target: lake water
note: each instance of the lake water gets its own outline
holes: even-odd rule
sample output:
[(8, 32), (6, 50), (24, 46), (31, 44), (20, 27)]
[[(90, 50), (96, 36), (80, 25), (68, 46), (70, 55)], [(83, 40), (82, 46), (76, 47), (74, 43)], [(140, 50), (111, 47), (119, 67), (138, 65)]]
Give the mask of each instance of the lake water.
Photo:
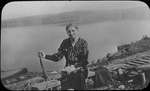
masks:
[[(65, 30), (65, 26), (49, 25), (41, 25), (39, 26), (18, 27), (14, 28), (5, 28), (1, 30), (1, 69), (4, 70), (27, 67), (29, 71), (37, 71), (37, 72), (41, 71), (40, 63), (37, 54), (38, 51), (42, 50), (47, 53), (50, 54), (55, 53), (56, 51), (63, 39), (67, 37)], [(150, 21), (145, 20), (141, 21), (132, 20), (132, 21), (128, 20), (124, 20), (122, 21), (114, 21), (116, 22), (110, 21), (101, 23), (97, 23), (82, 25), (79, 26), (80, 30), (80, 35), (85, 39), (86, 39), (89, 45), (89, 52), (90, 50), (89, 59), (89, 63), (91, 60), (95, 60), (104, 56), (109, 52), (109, 53), (113, 53), (117, 51), (117, 45), (120, 45), (128, 43), (134, 42), (142, 38), (142, 36), (146, 34), (146, 35), (150, 36)], [(61, 69), (65, 64), (65, 60), (64, 58), (59, 62), (58, 63), (52, 62), (47, 60), (43, 61), (46, 70), (55, 70), (57, 71)]]

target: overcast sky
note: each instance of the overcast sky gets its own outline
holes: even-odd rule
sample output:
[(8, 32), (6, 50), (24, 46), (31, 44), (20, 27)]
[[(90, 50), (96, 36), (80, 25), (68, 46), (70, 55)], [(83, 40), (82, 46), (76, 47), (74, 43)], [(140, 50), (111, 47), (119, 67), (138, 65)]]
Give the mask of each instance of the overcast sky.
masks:
[(147, 5), (145, 3), (136, 1), (85, 1), (52, 1), (24, 1), (26, 2), (20, 1), (22, 2), (11, 2), (7, 4), (3, 7), (2, 14), (2, 20), (6, 19), (10, 19), (15, 18), (29, 16), (45, 14), (55, 14), (64, 12), (68, 11), (79, 10), (96, 10), (113, 9), (120, 9), (133, 8), (141, 6), (147, 7)]

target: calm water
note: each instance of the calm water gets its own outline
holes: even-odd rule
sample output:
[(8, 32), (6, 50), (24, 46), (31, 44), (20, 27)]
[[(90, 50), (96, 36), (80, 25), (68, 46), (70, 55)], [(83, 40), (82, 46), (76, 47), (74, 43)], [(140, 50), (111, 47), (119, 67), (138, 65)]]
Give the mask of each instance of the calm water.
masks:
[[(42, 25), (40, 26), (21, 27), (13, 28), (8, 28), (2, 29), (1, 34), (1, 64), (2, 70), (13, 69), (17, 68), (26, 67), (31, 71), (41, 71), (41, 68), (39, 63), (39, 59), (37, 56), (37, 52), (41, 50), (42, 50), (47, 53), (51, 54), (56, 52), (62, 40), (67, 37), (65, 31), (65, 27), (63, 26), (49, 25)], [(85, 25), (83, 25), (79, 26), (80, 30), (80, 35), (85, 39), (88, 41), (90, 53), (89, 57), (89, 61), (94, 60), (101, 58), (108, 53), (108, 52), (113, 53), (117, 51), (116, 46), (119, 45), (134, 42), (140, 39), (146, 33), (149, 37), (150, 35), (150, 21), (133, 21), (125, 20), (127, 21), (106, 22), (100, 23), (96, 23)], [(65, 63), (65, 59), (62, 59), (61, 61), (57, 63), (49, 61), (44, 61), (44, 65), (47, 71), (48, 70), (57, 70), (61, 69), (64, 65)]]

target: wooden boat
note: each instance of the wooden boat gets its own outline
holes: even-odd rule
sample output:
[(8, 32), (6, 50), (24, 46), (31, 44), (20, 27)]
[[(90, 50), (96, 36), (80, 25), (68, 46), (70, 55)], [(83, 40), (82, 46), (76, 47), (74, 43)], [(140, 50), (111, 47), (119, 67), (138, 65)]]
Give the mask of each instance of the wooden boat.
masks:
[(10, 71), (1, 72), (1, 79), (3, 84), (8, 84), (19, 81), (20, 79), (24, 79), (24, 77), (22, 75), (26, 74), (28, 72), (27, 68), (18, 68), (20, 69), (8, 70)]

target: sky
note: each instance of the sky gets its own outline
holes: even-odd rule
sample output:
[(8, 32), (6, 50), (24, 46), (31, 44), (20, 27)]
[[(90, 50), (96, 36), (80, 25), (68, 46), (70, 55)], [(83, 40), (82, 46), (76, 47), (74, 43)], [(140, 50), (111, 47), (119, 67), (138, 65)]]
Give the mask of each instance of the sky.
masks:
[[(40, 64), (39, 63), (39, 59), (37, 56), (37, 52), (41, 50), (48, 54), (51, 54), (56, 52), (59, 46), (63, 39), (67, 37), (64, 26), (60, 26), (48, 24), (47, 25), (29, 26), (23, 27), (3, 28), (1, 32), (1, 66), (2, 70), (14, 69), (23, 67), (27, 67), (30, 71), (36, 71), (41, 72)], [(146, 18), (145, 20), (144, 18), (138, 19), (121, 19), (117, 21), (110, 18), (112, 20), (110, 21), (102, 22), (100, 21), (98, 22), (81, 25), (79, 26), (80, 32), (81, 37), (82, 37), (88, 41), (90, 54), (89, 55), (89, 61), (96, 60), (105, 56), (108, 52), (113, 53), (117, 51), (116, 46), (124, 44), (134, 42), (142, 38), (142, 36), (146, 34), (146, 35), (150, 36), (150, 20)], [(3, 9), (2, 16), (2, 20), (4, 20), (22, 17), (35, 15), (56, 14), (56, 15), (67, 11), (80, 10), (95, 10), (116, 9), (123, 9), (140, 7), (144, 7), (145, 11), (146, 12), (147, 12), (148, 8), (145, 3), (139, 2), (114, 2), (110, 1), (106, 3), (107, 2), (99, 2), (99, 3), (95, 1), (85, 2), (72, 2), (66, 1), (68, 2), (60, 2), (56, 1), (52, 2), (53, 1), (49, 2), (12, 2), (7, 4)], [(44, 61), (44, 65), (47, 70), (59, 70), (63, 67), (65, 63), (65, 59), (64, 58), (59, 62), (57, 63), (46, 60)], [(143, 14), (140, 15), (143, 17), (147, 17), (148, 12)], [(127, 13), (122, 15), (129, 17), (131, 14)], [(132, 12), (136, 15), (138, 13), (136, 12)], [(115, 11), (112, 13), (116, 13)]]
[(2, 20), (22, 17), (29, 16), (45, 14), (56, 14), (69, 11), (78, 10), (95, 10), (112, 9), (121, 9), (132, 8), (141, 6), (148, 7), (145, 3), (136, 1), (28, 1), (20, 1), (22, 2), (15, 1), (17, 2), (12, 2), (8, 3), (3, 7), (2, 14)]

